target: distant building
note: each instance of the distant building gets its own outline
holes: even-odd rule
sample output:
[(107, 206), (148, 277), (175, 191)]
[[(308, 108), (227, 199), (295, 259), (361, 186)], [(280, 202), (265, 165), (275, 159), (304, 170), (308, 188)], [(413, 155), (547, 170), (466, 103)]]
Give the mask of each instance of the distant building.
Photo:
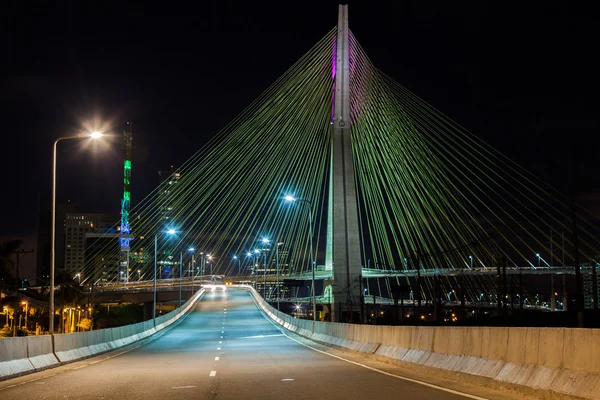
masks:
[[(584, 309), (594, 309), (593, 294), (593, 281), (591, 272), (582, 274), (583, 280), (584, 302)], [(596, 278), (597, 278), (597, 287), (600, 292), (600, 271), (598, 271)], [(596, 265), (596, 269), (600, 270), (599, 265)]]
[(91, 233), (104, 234), (118, 234), (116, 229), (120, 219), (120, 215), (106, 214), (80, 213), (67, 213), (65, 219), (65, 235), (64, 270), (69, 274), (74, 275), (84, 270), (85, 264), (84, 254), (87, 240), (86, 235)]
[(18, 237), (16, 236), (0, 236), (0, 242), (8, 242), (17, 240), (21, 242), (20, 246), (18, 248), (11, 256), (7, 264), (9, 267), (8, 272), (12, 277), (16, 279), (19, 287), (22, 288), (32, 285), (36, 285), (38, 280), (37, 271), (37, 237), (33, 236)]
[[(51, 209), (51, 201), (50, 196), (40, 195), (39, 202), (39, 217), (37, 230), (38, 232), (36, 249), (37, 253), (36, 261), (37, 267), (36, 275), (45, 279), (49, 279), (50, 267), (50, 261)], [(65, 263), (65, 221), (67, 213), (76, 213), (81, 211), (76, 205), (69, 202), (64, 204), (56, 204), (55, 254), (55, 267), (56, 271), (63, 270)]]
[(158, 201), (157, 208), (163, 220), (167, 223), (173, 220), (176, 214), (176, 193), (175, 193), (179, 179), (181, 176), (179, 171), (178, 173), (172, 164), (168, 170), (158, 171), (159, 178)]
[(91, 284), (95, 284), (99, 282), (107, 282), (116, 281), (120, 272), (119, 265), (120, 249), (118, 240), (119, 234), (107, 232), (102, 233), (96, 232), (86, 232), (85, 235), (84, 260), (85, 266), (84, 270), (86, 275), (81, 278)]

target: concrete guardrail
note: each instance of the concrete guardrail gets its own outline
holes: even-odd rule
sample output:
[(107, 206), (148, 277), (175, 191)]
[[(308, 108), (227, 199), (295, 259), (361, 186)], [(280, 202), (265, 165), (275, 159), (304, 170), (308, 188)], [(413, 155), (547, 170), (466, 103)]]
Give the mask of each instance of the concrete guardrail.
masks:
[(150, 336), (174, 323), (187, 313), (202, 296), (206, 292), (202, 288), (184, 304), (171, 312), (156, 318), (156, 327), (153, 320), (130, 325), (114, 328), (74, 333), (36, 336), (0, 338), (0, 380), (6, 379), (60, 365), (64, 363), (78, 360), (112, 350), (132, 343)]
[(367, 354), (382, 361), (391, 362), (425, 372), (464, 381), (515, 390), (522, 393), (550, 399), (575, 398), (600, 400), (600, 329), (552, 328), (391, 326), (361, 325), (304, 320), (298, 319), (274, 309), (250, 286), (237, 285), (251, 292), (260, 308), (274, 321), (289, 330), (318, 342), (332, 345)]

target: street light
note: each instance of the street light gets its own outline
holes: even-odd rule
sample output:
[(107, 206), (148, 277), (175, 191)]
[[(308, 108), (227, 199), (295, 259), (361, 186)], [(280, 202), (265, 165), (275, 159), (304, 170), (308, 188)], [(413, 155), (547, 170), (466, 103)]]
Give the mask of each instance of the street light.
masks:
[(189, 247), (188, 250), (188, 252), (192, 254), (190, 267), (188, 271), (188, 275), (192, 274), (192, 278), (193, 276), (195, 261), (195, 257), (194, 251), (195, 253), (195, 248), (193, 247)]
[(303, 199), (298, 199), (290, 195), (287, 195), (283, 198), (287, 201), (294, 202), (299, 202), (308, 204), (309, 233), (310, 241), (310, 253), (312, 272), (312, 280), (313, 314), (313, 321), (316, 321), (316, 304), (315, 281), (315, 266), (313, 250), (313, 241), (312, 218), (312, 204), (309, 200)]
[(206, 259), (207, 257), (208, 262), (210, 265), (210, 270), (211, 280), (212, 278), (213, 273), (213, 269), (212, 256), (210, 254), (206, 254)]
[(182, 280), (183, 260), (183, 252), (180, 252), (179, 273), (180, 271), (179, 284), (179, 301), (178, 306), (181, 307), (182, 293)]
[(538, 260), (538, 268), (540, 268), (541, 258), (540, 254), (538, 253), (536, 253), (536, 256)]
[[(266, 290), (266, 271), (267, 267), (266, 260), (267, 251), (263, 248), (263, 297), (266, 301), (267, 288)], [(266, 238), (261, 238), (261, 242), (266, 245), (270, 244), (270, 240)]]
[[(157, 291), (157, 251), (158, 237), (158, 233), (155, 233), (154, 238), (154, 274), (153, 293), (153, 321), (155, 327), (156, 325), (156, 313)], [(172, 235), (177, 232), (173, 229), (169, 229), (166, 234)]]
[(469, 258), (470, 260), (470, 269), (474, 268), (473, 267), (473, 258), (470, 254)]
[(238, 262), (238, 277), (240, 274), (241, 268), (240, 264), (240, 260), (235, 254), (233, 257), (233, 260), (237, 260)]
[(54, 295), (55, 287), (54, 289), (55, 273), (55, 243), (56, 207), (56, 185), (57, 145), (59, 141), (75, 139), (88, 138), (98, 139), (104, 135), (99, 132), (91, 132), (93, 133), (82, 134), (71, 136), (59, 137), (54, 141), (53, 150), (52, 190), (51, 226), (51, 241), (50, 245), (51, 249), (50, 259), (50, 295), (49, 318), (49, 330), (51, 335), (54, 334)]

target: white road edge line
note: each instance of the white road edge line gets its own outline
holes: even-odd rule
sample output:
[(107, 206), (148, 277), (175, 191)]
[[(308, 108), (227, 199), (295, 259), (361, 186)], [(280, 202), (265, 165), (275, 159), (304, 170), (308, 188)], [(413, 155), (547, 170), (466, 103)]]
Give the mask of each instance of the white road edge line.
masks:
[(411, 382), (432, 388), (454, 394), (468, 398), (476, 400), (490, 400), (490, 399), (458, 391), (422, 381), (394, 374), (372, 367), (353, 361), (344, 358), (321, 350), (313, 347), (309, 345), (303, 343), (283, 333), (283, 335), (287, 337), (291, 340), (301, 345), (311, 349), (315, 351), (329, 356), (367, 369), (402, 380)]
[(209, 376), (212, 377), (216, 376), (216, 371), (214, 370), (210, 372)]

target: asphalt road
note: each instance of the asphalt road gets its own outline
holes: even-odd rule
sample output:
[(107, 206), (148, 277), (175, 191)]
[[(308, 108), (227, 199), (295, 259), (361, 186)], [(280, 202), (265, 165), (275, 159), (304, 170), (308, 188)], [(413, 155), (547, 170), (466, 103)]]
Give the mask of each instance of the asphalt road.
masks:
[[(350, 362), (337, 357), (344, 354), (282, 332), (262, 315), (247, 291), (234, 291), (208, 293), (183, 321), (157, 338), (129, 348), (34, 374), (0, 382), (0, 399), (116, 399), (120, 400), (139, 399), (262, 399), (401, 399), (422, 400), (479, 398), (512, 399), (507, 393), (484, 392), (472, 387), (460, 387), (458, 392), (447, 391), (399, 378), (397, 369), (386, 364), (363, 361), (355, 356), (348, 356)], [(461, 391), (475, 393), (476, 397), (465, 397)]]

